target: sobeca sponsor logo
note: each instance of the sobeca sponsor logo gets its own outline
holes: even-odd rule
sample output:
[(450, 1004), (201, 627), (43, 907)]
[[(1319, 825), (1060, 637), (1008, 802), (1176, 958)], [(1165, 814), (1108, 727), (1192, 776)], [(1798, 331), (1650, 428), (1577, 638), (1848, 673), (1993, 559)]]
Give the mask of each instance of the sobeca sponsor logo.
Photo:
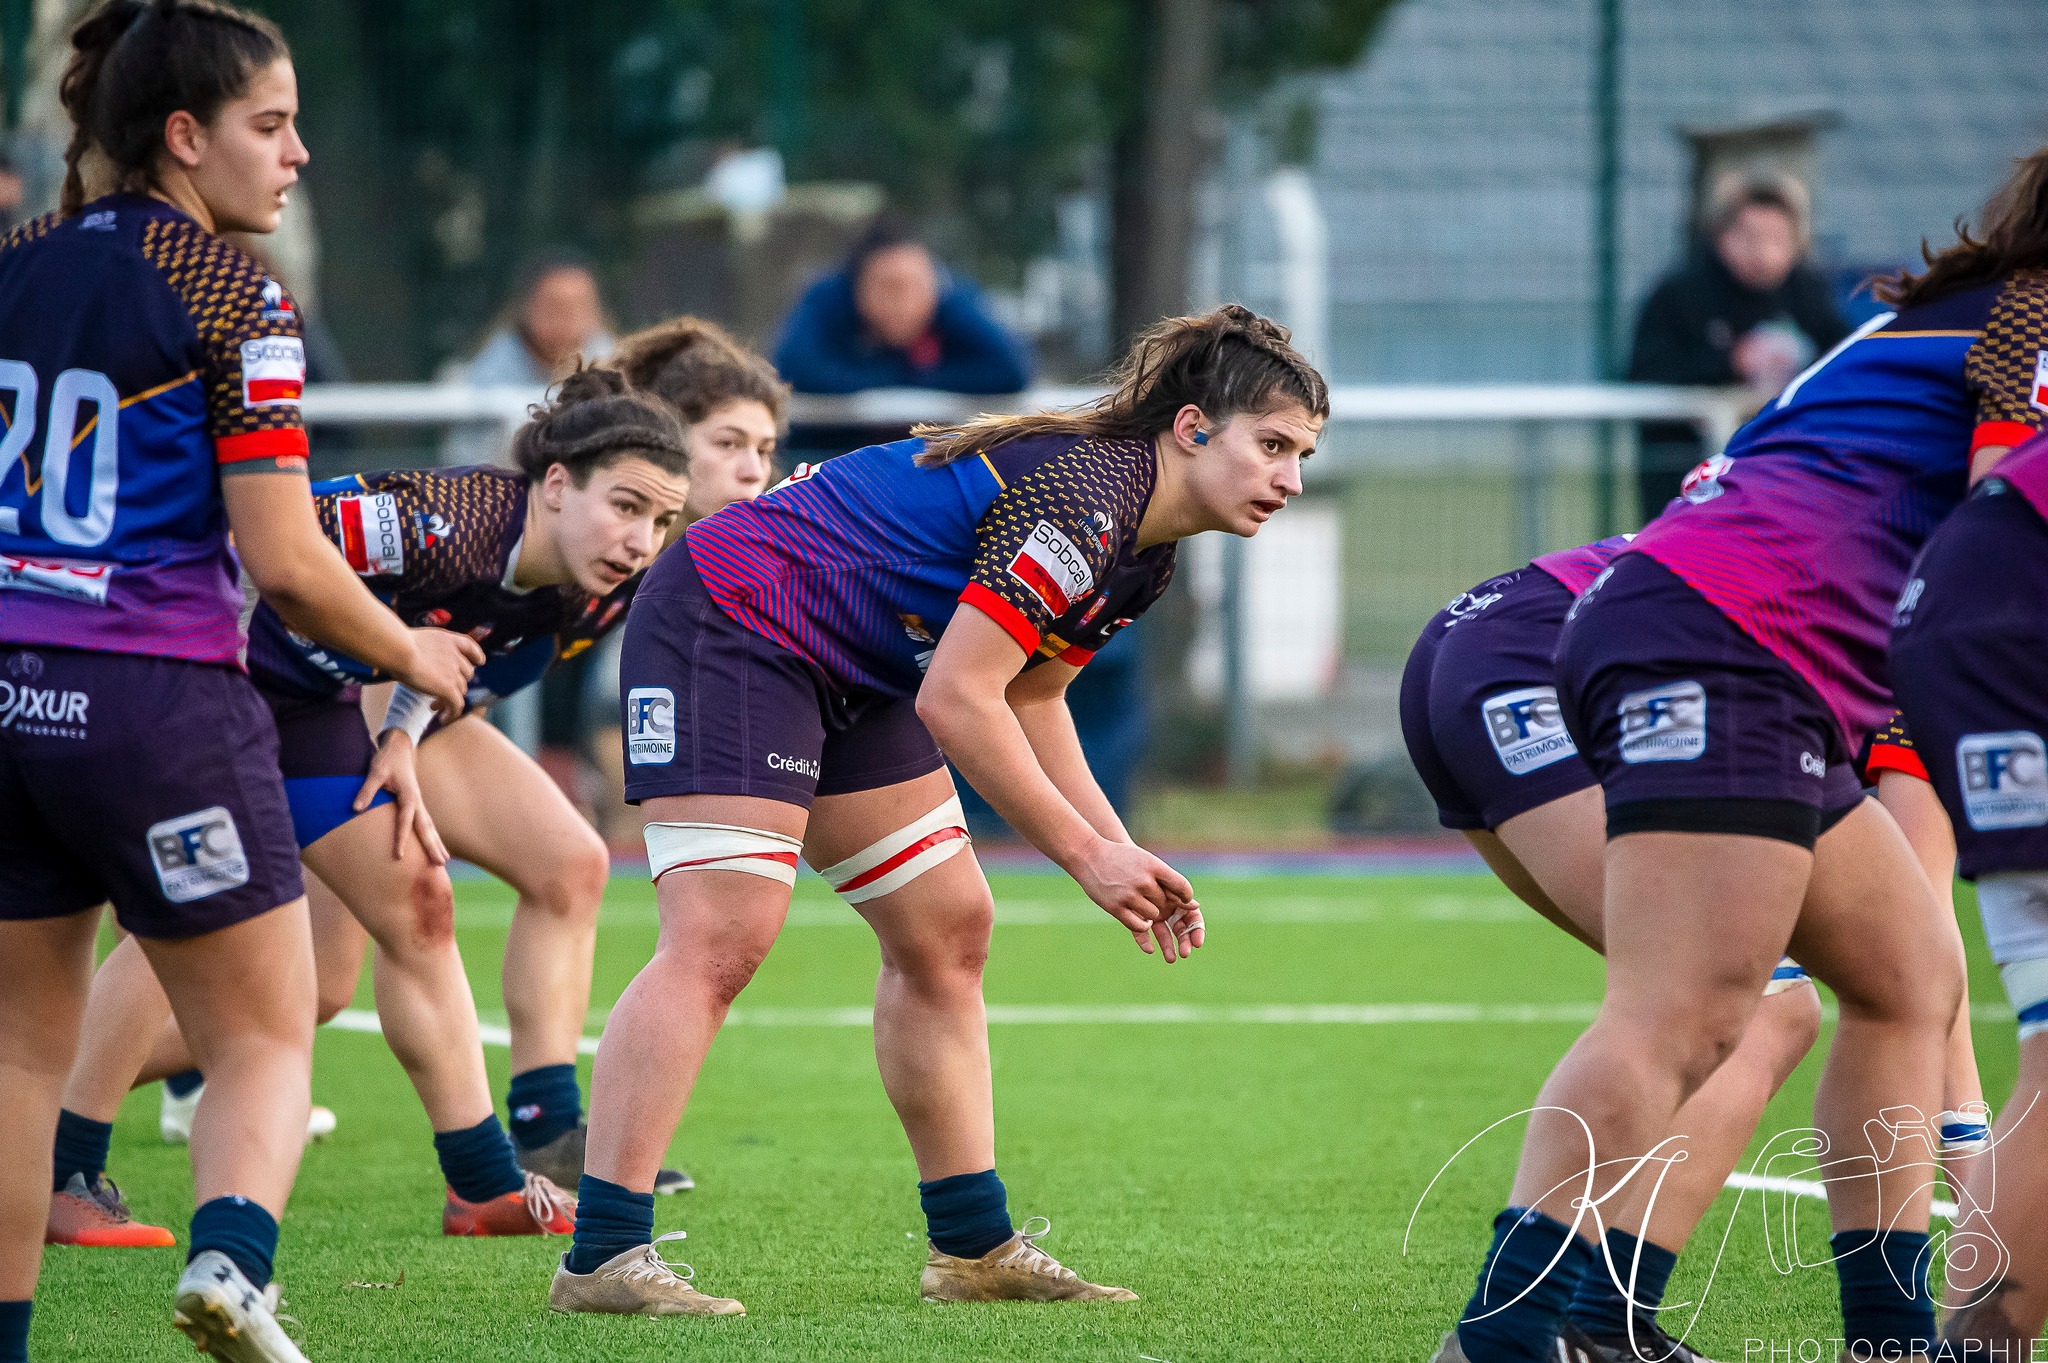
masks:
[(1512, 775), (1523, 775), (1577, 754), (1577, 749), (1563, 722), (1554, 687), (1542, 686), (1504, 693), (1482, 701), (1482, 712), (1488, 735), (1502, 763)]
[(2040, 735), (2025, 730), (1965, 735), (1957, 741), (1957, 764), (1967, 821), (1975, 831), (1988, 831), (2048, 825), (2048, 746)]
[(1703, 754), (1707, 743), (1707, 700), (1700, 682), (1686, 681), (1626, 694), (1617, 708), (1621, 724), (1620, 755), (1626, 763), (1695, 760)]
[(670, 688), (640, 687), (629, 690), (626, 700), (626, 742), (629, 763), (633, 765), (668, 764), (675, 757), (674, 717), (674, 697)]

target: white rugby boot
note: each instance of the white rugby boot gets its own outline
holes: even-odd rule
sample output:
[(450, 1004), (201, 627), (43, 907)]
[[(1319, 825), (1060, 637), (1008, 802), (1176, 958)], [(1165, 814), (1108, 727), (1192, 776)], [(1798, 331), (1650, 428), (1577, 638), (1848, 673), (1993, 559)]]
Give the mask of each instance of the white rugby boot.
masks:
[[(193, 1118), (204, 1088), (203, 1083), (183, 1098), (175, 1097), (166, 1085), (162, 1088), (159, 1121), (160, 1135), (165, 1143), (174, 1145), (189, 1144)], [(309, 1143), (323, 1140), (334, 1132), (337, 1126), (337, 1119), (332, 1109), (316, 1104), (308, 1110), (307, 1139)]]
[(304, 1356), (279, 1324), (280, 1290), (274, 1282), (259, 1292), (224, 1253), (206, 1250), (188, 1264), (178, 1284), (172, 1324), (192, 1340), (200, 1352), (228, 1363), (308, 1363)]

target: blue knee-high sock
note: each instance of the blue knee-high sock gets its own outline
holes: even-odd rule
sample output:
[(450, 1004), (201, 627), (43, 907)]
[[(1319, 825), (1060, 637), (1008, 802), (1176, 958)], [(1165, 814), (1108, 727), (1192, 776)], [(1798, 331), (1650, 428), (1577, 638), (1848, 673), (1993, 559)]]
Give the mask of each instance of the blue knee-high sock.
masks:
[(27, 1345), (32, 1307), (31, 1300), (0, 1301), (0, 1363), (28, 1363)]
[(196, 1209), (190, 1222), (188, 1263), (206, 1251), (219, 1251), (227, 1256), (255, 1288), (261, 1289), (270, 1283), (279, 1235), (278, 1223), (263, 1207), (238, 1195), (213, 1199)]
[(1567, 1307), (1566, 1316), (1585, 1333), (1599, 1340), (1628, 1338), (1630, 1305), (1614, 1281), (1617, 1274), (1625, 1288), (1635, 1275), (1631, 1295), (1639, 1318), (1652, 1318), (1661, 1301), (1678, 1256), (1653, 1242), (1643, 1241), (1617, 1227), (1609, 1227), (1604, 1238), (1613, 1267), (1611, 1274), (1607, 1262), (1595, 1255)]
[(74, 1173), (82, 1174), (88, 1186), (94, 1184), (105, 1168), (108, 1160), (113, 1127), (110, 1123), (95, 1121), (65, 1109), (60, 1111), (53, 1149), (53, 1191), (61, 1191)]
[(1836, 1232), (1830, 1238), (1839, 1279), (1845, 1342), (1857, 1357), (1899, 1357), (1904, 1352), (1931, 1349), (1936, 1334), (1933, 1302), (1928, 1282), (1930, 1236), (1926, 1233), (1861, 1229)]
[(512, 1076), (507, 1093), (507, 1108), (511, 1117), (510, 1132), (521, 1149), (531, 1150), (544, 1146), (575, 1128), (582, 1115), (581, 1095), (574, 1064), (562, 1063), (533, 1068)]
[(928, 1222), (928, 1240), (940, 1252), (960, 1258), (981, 1258), (1014, 1235), (1008, 1212), (1005, 1187), (993, 1169), (976, 1173), (951, 1176), (918, 1184), (922, 1208)]
[(457, 1197), (476, 1204), (521, 1191), (526, 1179), (517, 1162), (514, 1150), (494, 1112), (472, 1128), (435, 1133), (432, 1140), (446, 1181)]
[(203, 1084), (204, 1077), (201, 1071), (195, 1068), (167, 1076), (163, 1081), (164, 1088), (175, 1098), (184, 1099)]
[(653, 1241), (654, 1194), (638, 1193), (586, 1173), (579, 1180), (574, 1238), (567, 1260), (568, 1272), (586, 1275), (621, 1253)]
[(1510, 1206), (1494, 1218), (1494, 1240), (1480, 1271), (1475, 1292), (1457, 1327), (1460, 1342), (1471, 1363), (1539, 1363), (1546, 1358), (1561, 1318), (1578, 1285), (1594, 1263), (1595, 1248), (1562, 1223), (1538, 1211)]

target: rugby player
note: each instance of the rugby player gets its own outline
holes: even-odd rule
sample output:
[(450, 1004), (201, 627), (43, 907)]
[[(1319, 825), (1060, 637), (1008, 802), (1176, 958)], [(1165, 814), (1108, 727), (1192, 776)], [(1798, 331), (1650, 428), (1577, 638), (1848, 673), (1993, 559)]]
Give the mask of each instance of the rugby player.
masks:
[[(0, 999), (0, 1082), (10, 1098), (0, 1119), (0, 1361), (26, 1359), (30, 1306), (51, 1199), (51, 1148), (104, 1147), (105, 1131), (57, 1120), (91, 974), (98, 905), (109, 899), (215, 1079), (192, 1139), (196, 1202), (172, 1322), (213, 1357), (291, 1363), (303, 1357), (275, 1320), (277, 1229), (304, 1145), (313, 1025), (311, 943), (272, 717), (239, 665), (241, 596), (236, 561), (291, 628), (385, 668), (458, 714), (480, 649), (452, 632), (408, 629), (362, 585), (320, 531), (305, 477), (307, 445), (298, 405), (305, 355), (291, 297), (217, 232), (271, 232), (307, 153), (296, 131), (296, 76), (282, 35), (267, 21), (207, 0), (109, 0), (77, 26), (59, 94), (73, 125), (61, 211), (17, 227), (0, 245), (0, 376), (8, 414), (0, 486), (0, 670), (8, 696), (0, 732), (0, 953), (10, 976)], [(80, 163), (90, 153), (113, 192), (88, 200)], [(118, 1209), (112, 1185), (83, 1179), (71, 1191)]]
[(879, 1069), (915, 1156), (930, 1245), (919, 1291), (932, 1300), (1135, 1300), (1134, 1292), (1085, 1282), (1012, 1226), (995, 1158), (991, 1076), (980, 979), (994, 921), (991, 894), (972, 854), (945, 760), (949, 756), (1010, 824), (1062, 867), (1147, 950), (1175, 960), (1202, 945), (1202, 918), (1186, 879), (1133, 843), (1088, 772), (1062, 694), (1080, 666), (1165, 590), (1179, 538), (1213, 528), (1249, 536), (1300, 491), (1300, 467), (1329, 411), (1325, 385), (1277, 326), (1238, 307), (1159, 323), (1138, 340), (1109, 397), (1082, 412), (972, 421), (797, 469), (781, 487), (701, 521), (649, 573), (626, 629), (621, 681), (629, 798), (641, 802), (663, 926), (655, 954), (613, 1008), (594, 1065), (589, 1146), (574, 1243), (551, 1282), (550, 1306), (571, 1313), (739, 1314), (740, 1302), (704, 1295), (662, 1259), (653, 1235), (652, 1181), (713, 1038), (785, 920), (800, 854), (870, 923), (882, 947), (874, 1032)]
[(1596, 1256), (1583, 1199), (1606, 1198), (1737, 1043), (1781, 955), (1789, 953), (1836, 992), (1841, 1018), (1816, 1105), (1834, 1159), (1862, 1162), (1862, 1176), (1831, 1182), (1830, 1207), (1847, 1345), (1859, 1353), (1930, 1349), (1935, 1334), (1926, 1234), (1948, 1036), (1963, 987), (1951, 935), (1909, 845), (1877, 803), (1864, 800), (1830, 832), (1845, 873), (1814, 876), (1830, 773), (1892, 712), (1885, 655), (1893, 606), (1925, 535), (1962, 499), (1973, 461), (1990, 461), (2040, 414), (2022, 411), (2048, 337), (2048, 278), (2012, 270), (1947, 287), (1893, 289), (1894, 303), (1803, 373), (1684, 483), (1681, 497), (1605, 567), (1567, 615), (1554, 665), (1565, 726), (1604, 787), (1608, 838), (1602, 883), (1609, 979), (1601, 1013), (1546, 1083), (1471, 1304), (1438, 1350), (1442, 1360), (1537, 1360), (1550, 1349), (1566, 1305)]
[[(565, 630), (598, 635), (625, 611), (613, 594), (640, 573), (682, 511), (686, 457), (680, 425), (665, 404), (632, 392), (616, 371), (590, 369), (564, 380), (555, 401), (517, 432), (512, 449), (520, 471), (483, 468), (365, 474), (316, 486), (320, 519), (356, 571), (402, 618), (444, 625), (477, 640), (486, 655), (468, 695), (480, 707), (539, 678)], [(261, 605), (250, 622), (249, 666), (277, 721), (286, 791), (303, 857), (376, 944), (375, 990), (385, 1033), (426, 1107), (447, 1186), (442, 1230), (451, 1236), (566, 1233), (572, 1205), (550, 1178), (522, 1167), (492, 1107), (469, 987), (452, 929), (453, 904), (441, 837), (412, 773), (415, 744), (445, 742), (423, 697), (402, 686), (393, 696), (375, 749), (358, 704), (357, 685), (382, 679), (379, 671), (296, 635)], [(96, 1044), (75, 1069), (66, 1109), (110, 1121), (162, 1022), (162, 1000), (144, 960), (124, 942), (101, 969), (87, 1026)], [(316, 954), (339, 938), (353, 956), (338, 967), (353, 977), (362, 938), (315, 922)], [(562, 797), (542, 771), (524, 756), (528, 779), (499, 793)], [(581, 987), (588, 997), (590, 949), (583, 943)], [(562, 801), (576, 831), (595, 838)], [(469, 716), (446, 728), (485, 726)]]

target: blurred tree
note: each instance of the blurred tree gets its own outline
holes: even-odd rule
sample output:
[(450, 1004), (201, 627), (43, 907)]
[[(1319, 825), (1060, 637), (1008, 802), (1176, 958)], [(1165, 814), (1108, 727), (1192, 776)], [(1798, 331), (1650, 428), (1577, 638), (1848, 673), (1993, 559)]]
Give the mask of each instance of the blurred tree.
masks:
[(1114, 182), (1118, 330), (1185, 305), (1192, 198), (1207, 159), (1214, 110), (1256, 99), (1282, 74), (1353, 61), (1391, 0), (614, 0), (354, 0), (254, 0), (282, 24), (295, 45), (326, 249), (330, 321), (365, 377), (417, 376), (473, 344), (490, 322), (522, 257), (543, 245), (577, 245), (608, 267), (630, 255), (632, 201), (643, 192), (695, 182), (720, 145), (777, 145), (793, 179), (871, 180), (928, 226), (941, 249), (992, 282), (1010, 282), (1051, 236), (1056, 199), (1077, 188)]

